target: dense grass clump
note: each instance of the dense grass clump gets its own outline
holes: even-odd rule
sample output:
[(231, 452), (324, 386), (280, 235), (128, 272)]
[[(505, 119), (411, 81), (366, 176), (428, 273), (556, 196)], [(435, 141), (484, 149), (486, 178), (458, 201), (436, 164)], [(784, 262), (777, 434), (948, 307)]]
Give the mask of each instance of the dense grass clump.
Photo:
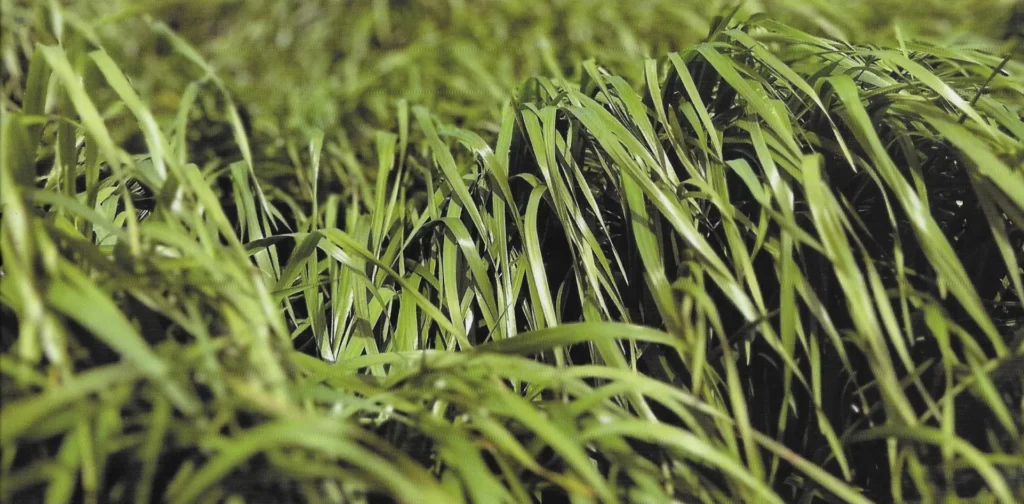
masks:
[[(5, 17), (5, 83), (0, 140), (0, 272), (0, 501), (9, 502), (721, 502), (1022, 501), (1024, 490), (1024, 68), (1011, 47), (992, 40), (950, 49), (898, 35), (893, 45), (868, 45), (870, 18), (795, 14), (790, 24), (733, 10), (716, 19), (694, 9), (688, 36), (646, 31), (642, 13), (615, 2), (589, 13), (587, 2), (495, 2), (455, 9), (447, 2), (419, 2), (404, 11), (378, 1), (291, 25), (304, 57), (296, 74), (274, 63), (265, 77), (244, 51), (233, 60), (223, 55), (243, 45), (246, 5), (228, 2), (179, 10), (177, 17), (226, 8), (211, 25), (144, 20), (116, 47), (103, 32), (139, 12), (100, 13), (6, 3), (22, 17)], [(476, 9), (491, 9), (534, 29), (508, 36), (550, 40), (535, 54), (517, 56), (471, 40), (486, 35), (432, 25), (438, 19), (471, 29)], [(576, 38), (552, 17), (576, 14), (590, 30), (626, 15), (615, 43), (603, 32)], [(430, 61), (430, 37), (465, 37), (453, 62)], [(312, 84), (336, 74), (318, 59), (338, 54), (350, 72), (338, 89)], [(331, 21), (366, 25), (326, 48)], [(400, 78), (352, 76), (389, 58)], [(149, 44), (162, 48), (158, 58), (133, 65), (123, 56)], [(146, 70), (175, 68), (162, 83)]]

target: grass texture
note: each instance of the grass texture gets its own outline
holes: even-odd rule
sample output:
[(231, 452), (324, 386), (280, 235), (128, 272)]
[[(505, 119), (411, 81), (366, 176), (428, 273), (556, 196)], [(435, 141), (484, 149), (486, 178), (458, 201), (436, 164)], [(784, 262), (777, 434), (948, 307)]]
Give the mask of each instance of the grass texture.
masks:
[[(859, 4), (848, 17), (816, 3), (780, 4), (777, 16), (752, 3), (721, 15), (654, 2), (648, 11), (624, 3), (410, 2), (403, 9), (380, 1), (291, 24), (296, 49), (269, 55), (263, 70), (244, 29), (247, 10), (288, 4), (142, 5), (138, 10), (103, 12), (4, 1), (4, 103), (0, 134), (0, 272), (0, 500), (7, 502), (949, 502), (965, 499), (1010, 503), (1024, 500), (1024, 77), (1018, 49), (993, 37), (993, 16), (957, 17), (958, 2), (914, 2), (956, 25), (881, 32), (872, 1)], [(162, 19), (164, 7), (186, 17), (221, 8), (224, 26)], [(510, 30), (484, 45), (489, 29), (476, 9), (502, 15)], [(135, 22), (119, 42), (105, 31)], [(326, 29), (338, 18), (353, 29), (339, 34)], [(965, 37), (955, 48), (927, 41)], [(1009, 2), (989, 4), (1007, 19)]]

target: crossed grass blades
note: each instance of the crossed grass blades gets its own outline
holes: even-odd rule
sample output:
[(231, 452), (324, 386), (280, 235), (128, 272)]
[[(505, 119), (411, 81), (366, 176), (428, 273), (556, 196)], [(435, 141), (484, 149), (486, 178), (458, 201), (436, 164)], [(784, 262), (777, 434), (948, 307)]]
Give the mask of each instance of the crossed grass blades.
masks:
[[(203, 73), (169, 121), (159, 120), (109, 55), (69, 25), (61, 44), (38, 44), (32, 53), (20, 102), (5, 105), (0, 134), (3, 269), (0, 440), (0, 499), (10, 502), (284, 501), (521, 502), (569, 498), (576, 502), (703, 502), (926, 501), (966, 497), (1009, 503), (1023, 499), (1024, 299), (1020, 261), (1024, 238), (1024, 86), (1020, 62), (974, 50), (953, 51), (904, 41), (898, 49), (858, 46), (814, 36), (758, 16), (739, 24), (726, 17), (712, 23), (709, 38), (685, 51), (643, 61), (639, 86), (586, 61), (579, 80), (532, 78), (502, 110), (496, 140), (437, 120), (425, 107), (397, 106), (396, 131), (375, 133), (376, 184), (369, 192), (323, 193), (331, 137), (312, 134), (306, 153), (293, 155), (293, 193), (261, 180), (242, 115), (214, 69), (172, 31), (162, 33), (180, 57)], [(189, 137), (194, 109), (219, 109), (235, 161), (195, 149)], [(144, 136), (142, 152), (124, 151), (107, 124), (132, 127)]]

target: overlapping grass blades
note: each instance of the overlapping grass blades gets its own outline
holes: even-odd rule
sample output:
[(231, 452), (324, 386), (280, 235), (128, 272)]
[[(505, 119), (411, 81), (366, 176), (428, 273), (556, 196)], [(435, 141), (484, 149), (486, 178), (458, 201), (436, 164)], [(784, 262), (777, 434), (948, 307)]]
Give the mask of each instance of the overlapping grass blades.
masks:
[[(191, 100), (173, 122), (158, 124), (106, 53), (83, 42), (40, 46), (31, 64), (21, 109), (5, 109), (2, 123), (3, 327), (0, 500), (213, 502), (233, 496), (309, 502), (349, 502), (383, 494), (402, 502), (522, 502), (567, 496), (581, 502), (741, 502), (934, 500), (959, 496), (1010, 502), (1024, 498), (1022, 277), (1024, 167), (1021, 64), (972, 50), (951, 52), (918, 44), (905, 50), (855, 46), (809, 35), (763, 19), (740, 24), (725, 19), (704, 43), (645, 63), (640, 87), (586, 61), (581, 82), (533, 78), (503, 110), (496, 140), (437, 120), (427, 108), (398, 105), (398, 132), (377, 134), (378, 180), (370, 193), (322, 194), (318, 186), (325, 138), (313, 136), (294, 181), (306, 194), (290, 196), (260, 183), (243, 126), (222, 86), (193, 92), (220, 94), (241, 161), (191, 164), (185, 146)], [(145, 153), (128, 154), (111, 141), (106, 123), (126, 115), (145, 136)], [(151, 196), (145, 216), (130, 188), (143, 187)]]

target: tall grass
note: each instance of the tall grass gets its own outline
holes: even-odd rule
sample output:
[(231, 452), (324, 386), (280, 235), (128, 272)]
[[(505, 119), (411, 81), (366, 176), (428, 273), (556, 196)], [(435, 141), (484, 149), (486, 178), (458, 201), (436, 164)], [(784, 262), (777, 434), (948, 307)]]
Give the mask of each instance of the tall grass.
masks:
[[(351, 147), (336, 129), (307, 130), (306, 144), (270, 162), (227, 79), (181, 36), (154, 27), (175, 64), (196, 75), (165, 114), (72, 16), (53, 39), (35, 42), (0, 125), (0, 197), (2, 201), (0, 500), (12, 502), (280, 501), (521, 502), (569, 499), (575, 502), (842, 502), (1024, 499), (1024, 285), (1020, 263), (1024, 246), (1024, 79), (1020, 62), (1002, 54), (903, 40), (892, 48), (853, 44), (800, 31), (764, 16), (711, 19), (706, 38), (680, 51), (635, 56), (635, 76), (586, 60), (574, 74), (528, 79), (493, 116), (493, 130), (462, 128), (448, 113), (405, 101), (379, 107), (395, 127), (360, 134), (367, 146)], [(373, 161), (372, 179), (358, 166)]]

